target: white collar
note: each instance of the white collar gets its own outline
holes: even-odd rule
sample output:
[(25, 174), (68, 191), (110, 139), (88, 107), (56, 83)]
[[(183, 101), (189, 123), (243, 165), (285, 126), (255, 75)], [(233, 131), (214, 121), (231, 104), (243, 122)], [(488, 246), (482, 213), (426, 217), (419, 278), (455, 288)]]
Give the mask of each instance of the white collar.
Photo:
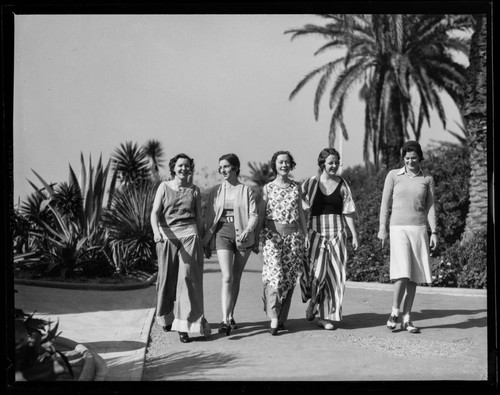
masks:
[(421, 167), (419, 171), (413, 176), (408, 175), (406, 171), (406, 167), (404, 165), (397, 173), (397, 175), (406, 175), (411, 178), (413, 178), (417, 176), (417, 175), (421, 173), (423, 177), (424, 176), (425, 178), (425, 175)]

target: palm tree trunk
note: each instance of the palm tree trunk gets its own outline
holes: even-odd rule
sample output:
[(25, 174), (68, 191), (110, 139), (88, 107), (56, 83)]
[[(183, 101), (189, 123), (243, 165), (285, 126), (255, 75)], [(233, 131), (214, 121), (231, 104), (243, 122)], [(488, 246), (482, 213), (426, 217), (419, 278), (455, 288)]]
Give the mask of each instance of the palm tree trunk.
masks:
[(469, 195), (470, 203), (462, 238), (462, 242), (469, 240), (476, 232), (487, 228), (488, 202), (488, 179), (487, 156), (487, 109), (486, 105), (487, 95), (487, 47), (486, 20), (485, 16), (475, 16), (476, 22), (475, 31), (471, 39), (471, 49), (469, 59), (470, 63), (467, 73), (467, 81), (466, 98), (464, 112), (465, 125), (470, 135), (470, 168)]

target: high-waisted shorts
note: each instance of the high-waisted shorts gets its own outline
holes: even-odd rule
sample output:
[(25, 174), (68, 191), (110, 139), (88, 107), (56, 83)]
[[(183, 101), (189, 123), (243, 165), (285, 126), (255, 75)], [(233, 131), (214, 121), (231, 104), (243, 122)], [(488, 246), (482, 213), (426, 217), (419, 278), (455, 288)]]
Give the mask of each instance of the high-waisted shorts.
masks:
[(235, 229), (234, 222), (218, 222), (215, 232), (216, 234), (216, 238), (215, 242), (216, 246), (216, 250), (229, 250), (235, 252), (237, 251), (236, 242), (236, 234)]

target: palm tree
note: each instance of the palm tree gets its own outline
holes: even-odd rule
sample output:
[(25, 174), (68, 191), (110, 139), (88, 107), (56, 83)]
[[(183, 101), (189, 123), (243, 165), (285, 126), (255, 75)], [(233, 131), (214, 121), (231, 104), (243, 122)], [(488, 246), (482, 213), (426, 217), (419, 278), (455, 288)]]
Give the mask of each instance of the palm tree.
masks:
[(143, 145), (142, 150), (145, 156), (149, 163), (149, 169), (150, 173), (153, 178), (157, 178), (159, 175), (159, 169), (161, 168), (165, 158), (164, 159), (165, 154), (162, 146), (160, 141), (154, 139), (150, 139)]
[(244, 177), (252, 181), (256, 186), (262, 187), (269, 182), (275, 178), (275, 176), (271, 168), (270, 162), (264, 163), (249, 162), (248, 165), (251, 171), (251, 175)]
[[(487, 71), (487, 24), (485, 15), (474, 15), (475, 26), (471, 41), (471, 47), (469, 59), (470, 64), (467, 73), (467, 81), (465, 105), (462, 111), (464, 117), (469, 138), (470, 163), (471, 169), (469, 185), (469, 196), (470, 202), (469, 209), (466, 219), (465, 229), (461, 241), (466, 241), (479, 231), (487, 229), (488, 209), (488, 184), (487, 161)], [(490, 201), (493, 207), (494, 203)]]
[[(344, 106), (351, 91), (357, 90), (360, 98), (365, 104), (365, 132), (363, 148), (364, 161), (368, 163), (371, 151), (376, 168), (383, 166), (391, 167), (399, 163), (399, 151), (404, 140), (410, 137), (407, 129), (411, 128), (415, 139), (419, 140), (424, 119), (430, 125), (431, 110), (435, 109), (442, 123), (446, 128), (446, 116), (441, 96), (445, 92), (458, 103), (462, 100), (465, 77), (465, 68), (453, 58), (453, 51), (467, 53), (468, 48), (466, 40), (450, 33), (463, 28), (458, 17), (452, 20), (444, 15), (401, 15), (329, 14), (321, 15), (329, 21), (325, 26), (308, 24), (299, 29), (288, 30), (292, 40), (301, 36), (315, 34), (327, 39), (326, 43), (316, 51), (315, 56), (331, 49), (343, 49), (344, 54), (315, 69), (304, 77), (290, 94), (290, 100), (314, 77), (321, 76), (316, 91), (314, 102), (314, 117), (318, 120), (320, 103), (327, 90), (332, 114), (329, 133), (329, 145), (333, 146), (339, 126), (344, 139), (349, 139), (343, 116), (345, 110)], [(331, 85), (333, 75), (338, 76)]]
[(128, 141), (124, 143), (121, 143), (119, 149), (118, 147), (112, 155), (111, 154), (114, 168), (118, 173), (118, 177), (122, 186), (130, 184), (134, 184), (139, 182), (148, 176), (149, 172), (148, 161), (145, 152), (139, 148), (138, 144)]
[(264, 185), (271, 181), (276, 177), (272, 170), (271, 165), (270, 161), (266, 163), (247, 162), (251, 172), (250, 176), (244, 176), (255, 185), (251, 186), (255, 193), (256, 202), (260, 203), (262, 197)]

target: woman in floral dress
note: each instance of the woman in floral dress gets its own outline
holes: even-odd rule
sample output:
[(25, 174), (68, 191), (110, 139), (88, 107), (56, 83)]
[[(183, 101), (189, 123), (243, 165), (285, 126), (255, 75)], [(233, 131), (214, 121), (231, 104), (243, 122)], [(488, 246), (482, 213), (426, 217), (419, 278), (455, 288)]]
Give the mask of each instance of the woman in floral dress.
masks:
[(300, 185), (289, 178), (290, 171), (294, 169), (296, 164), (288, 151), (278, 151), (272, 156), (271, 167), (277, 178), (264, 186), (258, 229), (262, 229), (263, 245), (263, 258), (264, 262), (262, 276), (264, 288), (263, 292), (264, 310), (271, 320), (269, 330), (272, 335), (277, 335), (278, 330), (284, 330), (295, 285), (300, 274), (302, 265), (304, 249), (308, 247), (306, 222), (300, 199)]

